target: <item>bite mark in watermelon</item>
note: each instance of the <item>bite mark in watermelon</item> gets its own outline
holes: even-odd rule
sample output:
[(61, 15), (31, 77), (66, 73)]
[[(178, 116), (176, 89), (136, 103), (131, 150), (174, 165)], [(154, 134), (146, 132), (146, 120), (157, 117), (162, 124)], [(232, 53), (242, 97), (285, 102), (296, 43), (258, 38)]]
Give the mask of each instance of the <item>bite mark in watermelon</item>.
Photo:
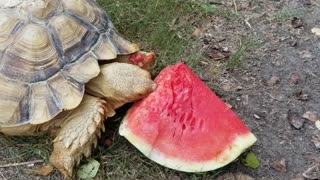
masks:
[(233, 111), (226, 106), (224, 102), (219, 99), (187, 66), (182, 63), (178, 63), (175, 65), (166, 67), (156, 78), (157, 89), (147, 97), (140, 101), (135, 103), (129, 110), (120, 127), (120, 134), (123, 136), (145, 155), (152, 160), (164, 166), (177, 170), (188, 172), (200, 172), (213, 170), (225, 166), (234, 160), (247, 148), (254, 144), (256, 138)]

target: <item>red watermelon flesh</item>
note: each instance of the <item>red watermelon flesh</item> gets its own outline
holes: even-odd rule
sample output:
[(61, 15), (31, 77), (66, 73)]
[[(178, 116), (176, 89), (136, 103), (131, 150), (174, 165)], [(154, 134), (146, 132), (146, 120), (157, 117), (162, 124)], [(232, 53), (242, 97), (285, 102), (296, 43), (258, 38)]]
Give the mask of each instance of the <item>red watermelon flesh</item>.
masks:
[(173, 169), (189, 172), (199, 172), (213, 170), (226, 165), (235, 159), (247, 148), (254, 144), (256, 138), (233, 111), (230, 109), (183, 63), (178, 63), (175, 65), (167, 67), (155, 78), (157, 89), (146, 98), (136, 103), (129, 110), (120, 127), (120, 134), (124, 136), (137, 148), (144, 154), (151, 159), (160, 164)]

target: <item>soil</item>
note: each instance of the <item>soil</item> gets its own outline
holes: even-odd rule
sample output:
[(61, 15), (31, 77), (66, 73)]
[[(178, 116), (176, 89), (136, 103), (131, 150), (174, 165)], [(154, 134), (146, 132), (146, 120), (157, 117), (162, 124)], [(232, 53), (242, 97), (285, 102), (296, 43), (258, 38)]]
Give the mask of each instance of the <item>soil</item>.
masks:
[[(320, 26), (318, 17), (320, 13), (319, 1), (295, 0), (281, 0), (275, 1), (266, 0), (250, 1), (242, 0), (238, 6), (238, 13), (242, 16), (240, 21), (228, 21), (220, 17), (211, 17), (206, 24), (199, 27), (203, 33), (201, 37), (204, 51), (210, 59), (204, 62), (197, 72), (203, 80), (229, 104), (233, 106), (233, 108), (258, 138), (257, 143), (251, 149), (261, 162), (260, 168), (254, 170), (243, 166), (241, 163), (234, 163), (229, 167), (229, 171), (240, 171), (258, 179), (291, 179), (301, 177), (303, 173), (315, 163), (319, 162), (320, 152), (316, 147), (312, 140), (315, 135), (320, 133), (312, 121), (304, 120), (302, 117), (305, 112), (309, 111), (313, 112), (319, 116), (320, 102), (320, 80), (319, 37), (313, 34), (311, 29)], [(239, 48), (241, 41), (256, 41), (243, 56), (242, 62), (231, 70), (221, 62), (216, 62), (213, 57), (218, 57), (211, 53), (218, 49), (229, 49), (233, 55)], [(271, 167), (281, 159), (285, 160), (286, 168), (281, 170)], [(308, 174), (310, 178), (320, 179), (319, 169), (312, 177)], [(223, 5), (232, 8), (233, 4), (223, 3)]]
[[(126, 161), (131, 165), (123, 167), (115, 164), (101, 166), (111, 179), (215, 179), (222, 173), (226, 172), (243, 173), (260, 180), (270, 180), (303, 179), (303, 173), (309, 168), (320, 162), (320, 151), (312, 140), (318, 135), (320, 136), (320, 130), (316, 128), (315, 123), (302, 117), (304, 113), (308, 111), (313, 112), (320, 117), (320, 57), (320, 37), (311, 32), (311, 28), (320, 27), (320, 0), (237, 0), (237, 14), (208, 15), (203, 23), (195, 22), (194, 43), (200, 45), (200, 49), (205, 57), (195, 71), (203, 81), (227, 103), (231, 106), (258, 138), (257, 143), (250, 149), (257, 157), (261, 163), (259, 169), (252, 169), (243, 165), (240, 161), (235, 162), (217, 172), (195, 175), (177, 172), (160, 167), (141, 156), (138, 151), (121, 138), (108, 152), (99, 157), (102, 161), (112, 159), (112, 163)], [(13, 167), (0, 169), (0, 179), (62, 179), (61, 175), (56, 172), (52, 175), (47, 177), (37, 177), (20, 173), (31, 169)], [(12, 147), (0, 140), (0, 156), (0, 162), (6, 162), (9, 153), (22, 151), (23, 147)], [(210, 3), (222, 9), (236, 9), (232, 1), (224, 1), (214, 0)], [(310, 179), (320, 179), (320, 168), (315, 168), (312, 173), (305, 173)], [(100, 146), (95, 152), (95, 157), (99, 156), (104, 147)], [(7, 141), (21, 142), (21, 139), (12, 139)], [(30, 161), (35, 159), (20, 157), (25, 161)], [(96, 179), (105, 179), (103, 175), (99, 175)], [(35, 157), (43, 157), (35, 152)], [(122, 168), (131, 173), (125, 174)], [(43, 140), (33, 140), (37, 142), (43, 142)], [(145, 172), (151, 173), (146, 177)]]

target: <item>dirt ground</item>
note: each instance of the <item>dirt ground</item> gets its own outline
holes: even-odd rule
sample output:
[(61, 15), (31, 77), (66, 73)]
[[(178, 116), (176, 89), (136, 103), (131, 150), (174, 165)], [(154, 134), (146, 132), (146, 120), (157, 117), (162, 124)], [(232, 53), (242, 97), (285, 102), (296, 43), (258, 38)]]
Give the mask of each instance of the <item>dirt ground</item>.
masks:
[[(202, 23), (194, 21), (194, 31), (193, 35), (194, 42), (205, 58), (200, 62), (195, 71), (204, 82), (226, 102), (231, 106), (258, 138), (257, 143), (250, 149), (257, 157), (261, 163), (259, 169), (252, 169), (243, 165), (239, 160), (218, 171), (201, 174), (190, 174), (173, 171), (159, 166), (144, 157), (125, 140), (117, 135), (117, 129), (121, 116), (113, 119), (109, 124), (109, 132), (105, 137), (112, 137), (113, 145), (108, 150), (103, 139), (92, 157), (101, 161), (101, 165), (99, 173), (95, 179), (168, 179), (172, 180), (193, 179), (223, 179), (220, 175), (229, 172), (240, 172), (248, 175), (258, 180), (297, 180), (303, 179), (303, 173), (310, 179), (320, 179), (320, 149), (316, 147), (317, 141), (320, 145), (320, 130), (316, 128), (315, 123), (302, 117), (308, 110), (320, 118), (320, 57), (320, 37), (312, 33), (312, 28), (320, 27), (320, 0), (245, 0), (229, 1), (211, 0), (209, 4), (224, 10), (218, 12), (208, 9), (208, 15)], [(0, 164), (9, 164), (10, 158), (17, 162), (34, 160), (47, 158), (52, 148), (42, 144), (50, 144), (50, 137), (25, 139), (21, 138), (7, 138), (0, 136)], [(61, 175), (57, 172), (47, 177), (36, 177), (28, 174), (32, 167), (12, 167), (0, 168), (0, 179), (18, 180), (23, 179), (62, 179)], [(278, 161), (285, 161), (285, 166)], [(34, 155), (30, 158), (30, 151)], [(32, 147), (28, 144), (32, 142)]]
[[(223, 18), (215, 17), (208, 20), (211, 21), (200, 27), (205, 29), (202, 37), (203, 49), (212, 60), (207, 60), (199, 70), (200, 77), (227, 102), (234, 107), (233, 108), (258, 137), (258, 142), (251, 149), (257, 156), (261, 163), (261, 167), (256, 170), (248, 169), (240, 163), (234, 163), (228, 168), (232, 171), (240, 171), (259, 179), (292, 179), (301, 177), (303, 173), (315, 163), (319, 162), (320, 152), (312, 141), (314, 136), (320, 132), (311, 121), (305, 120), (304, 125), (300, 127), (304, 120), (302, 117), (305, 112), (309, 111), (320, 114), (320, 80), (319, 37), (313, 34), (311, 29), (320, 26), (319, 22), (320, 6), (319, 1), (295, 0), (286, 0), (270, 1), (266, 0), (248, 1), (243, 0), (238, 6), (238, 11), (241, 16), (242, 21), (227, 21)], [(241, 38), (243, 43), (251, 41), (248, 50), (243, 56), (242, 62), (237, 64), (232, 70), (220, 62), (213, 61), (217, 56), (211, 52), (215, 51), (223, 55), (223, 50), (227, 49), (234, 53), (238, 51)], [(312, 173), (305, 173), (311, 178), (320, 179), (320, 173), (319, 169), (314, 168)], [(277, 164), (281, 159), (285, 160), (286, 170), (278, 164), (278, 170), (273, 169), (272, 164)], [(223, 5), (233, 7), (232, 3)], [(292, 120), (297, 128), (291, 125)]]

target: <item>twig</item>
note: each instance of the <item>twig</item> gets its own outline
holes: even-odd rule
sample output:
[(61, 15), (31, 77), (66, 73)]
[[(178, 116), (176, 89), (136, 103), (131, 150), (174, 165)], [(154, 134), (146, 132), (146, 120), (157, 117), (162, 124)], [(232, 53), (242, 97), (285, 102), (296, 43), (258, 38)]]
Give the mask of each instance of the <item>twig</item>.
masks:
[(269, 95), (273, 100), (277, 100), (278, 99), (274, 97), (269, 93), (266, 94)]
[(43, 163), (43, 160), (36, 160), (34, 161), (24, 162), (18, 163), (14, 163), (8, 164), (0, 165), (0, 168), (6, 168), (11, 167), (22, 166), (38, 163)]
[(2, 176), (4, 180), (8, 180), (7, 179), (0, 170), (0, 175)]
[(234, 8), (236, 13), (238, 13), (238, 9), (237, 5), (236, 0), (233, 0)]
[(245, 24), (251, 29), (253, 29), (250, 23), (249, 22), (249, 18), (247, 19), (245, 19)]

